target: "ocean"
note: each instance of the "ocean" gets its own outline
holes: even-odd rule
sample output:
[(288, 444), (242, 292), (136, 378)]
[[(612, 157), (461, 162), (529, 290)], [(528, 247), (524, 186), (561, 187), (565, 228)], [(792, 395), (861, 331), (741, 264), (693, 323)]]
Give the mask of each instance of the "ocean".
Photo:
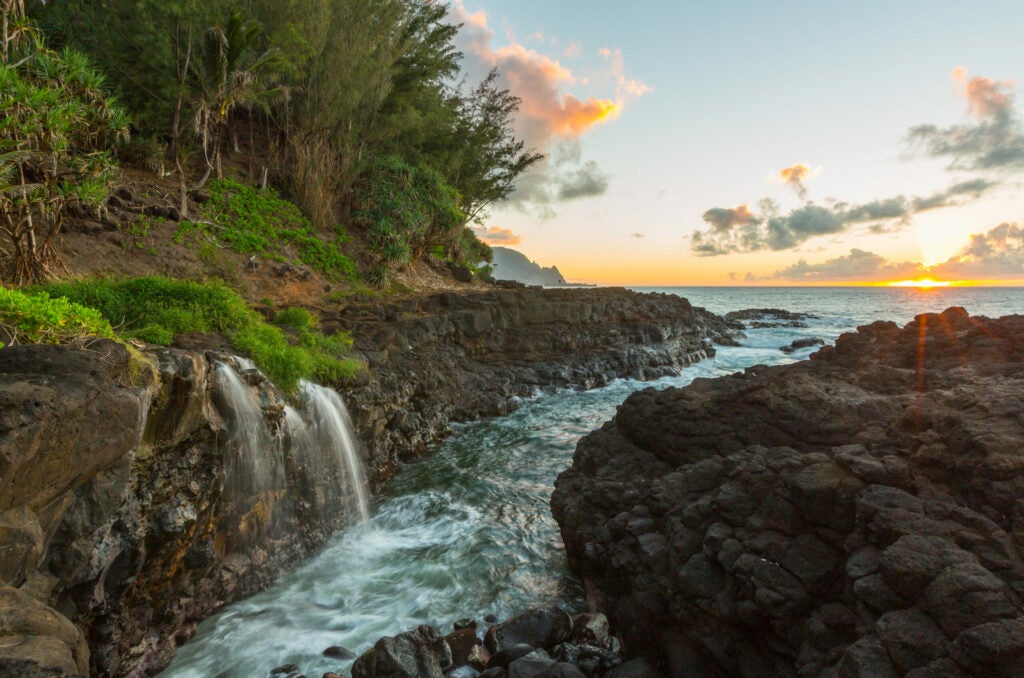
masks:
[(582, 586), (568, 570), (558, 529), (547, 506), (556, 476), (570, 465), (577, 440), (612, 417), (618, 405), (636, 389), (684, 386), (695, 378), (721, 376), (758, 364), (784, 364), (807, 358), (812, 347), (788, 355), (778, 348), (800, 338), (817, 337), (830, 344), (843, 333), (874, 320), (890, 320), (903, 325), (918, 314), (962, 305), (972, 315), (1024, 314), (1024, 288), (831, 288), (643, 287), (636, 290), (681, 295), (717, 314), (752, 308), (775, 308), (812, 314), (805, 326), (750, 329), (739, 347), (720, 347), (716, 356), (686, 369), (681, 375), (652, 382), (624, 380), (587, 392), (568, 391), (529, 399), (510, 415), (459, 426), (422, 461), (405, 465), (374, 499), (372, 520), (339, 533), (314, 560), (282, 576), (276, 585), (263, 593), (231, 605), (200, 625), (198, 635), (183, 647), (163, 677), (245, 677), (265, 675), (282, 664), (297, 664), (305, 674), (347, 673), (351, 663), (322, 656), (323, 649), (337, 644), (361, 654), (383, 635), (393, 635), (426, 623), (448, 630), (458, 618), (507, 617), (534, 605), (557, 604), (575, 612), (584, 609)]

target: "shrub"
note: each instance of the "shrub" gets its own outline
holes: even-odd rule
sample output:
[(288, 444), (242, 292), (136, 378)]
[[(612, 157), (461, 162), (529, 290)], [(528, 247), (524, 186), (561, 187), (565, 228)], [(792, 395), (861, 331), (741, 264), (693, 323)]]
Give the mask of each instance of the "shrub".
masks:
[(0, 331), (11, 344), (38, 344), (84, 343), (93, 338), (114, 338), (115, 334), (110, 324), (97, 310), (73, 303), (64, 298), (53, 298), (44, 292), (28, 293), (0, 287)]

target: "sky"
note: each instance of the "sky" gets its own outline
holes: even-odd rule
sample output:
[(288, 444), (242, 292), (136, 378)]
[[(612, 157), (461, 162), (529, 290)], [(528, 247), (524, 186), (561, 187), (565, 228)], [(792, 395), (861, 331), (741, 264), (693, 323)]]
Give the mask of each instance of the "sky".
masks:
[(1024, 3), (1017, 1), (871, 0), (824, 2), (813, 0), (710, 2), (646, 0), (630, 3), (607, 0), (451, 0), (451, 20), (462, 24), (458, 38), (465, 73), (477, 80), (497, 66), (503, 84), (522, 100), (515, 131), (529, 146), (547, 158), (521, 180), (511, 200), (492, 206), (479, 232), (488, 243), (513, 247), (544, 266), (556, 265), (569, 281), (637, 285), (784, 285), (877, 283), (924, 279), (1024, 285), (1024, 91)]

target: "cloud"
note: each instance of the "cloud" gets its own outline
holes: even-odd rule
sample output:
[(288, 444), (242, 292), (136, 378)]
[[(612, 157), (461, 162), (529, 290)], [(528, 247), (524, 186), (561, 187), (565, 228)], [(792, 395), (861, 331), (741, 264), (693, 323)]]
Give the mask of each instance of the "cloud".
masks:
[(950, 169), (963, 170), (1018, 170), (1024, 168), (1024, 126), (1014, 107), (1013, 83), (1009, 81), (996, 81), (983, 77), (969, 77), (965, 68), (959, 66), (951, 73), (959, 92), (967, 99), (967, 112), (976, 122), (941, 128), (931, 124), (917, 125), (909, 130), (908, 140), (912, 147), (929, 156), (948, 159)]
[(630, 234), (630, 238), (631, 237), (635, 239), (642, 239), (646, 237), (645, 233), (635, 232)]
[(522, 237), (511, 230), (497, 227), (490, 227), (486, 228), (479, 227), (473, 228), (478, 238), (483, 242), (489, 245), (496, 246), (519, 245), (522, 241)]
[(609, 177), (601, 171), (595, 162), (589, 161), (577, 169), (571, 170), (560, 177), (557, 194), (558, 198), (562, 200), (568, 200), (601, 195), (607, 190), (609, 183)]
[(976, 179), (955, 184), (931, 195), (922, 197), (897, 196), (858, 204), (835, 202), (825, 206), (809, 203), (782, 215), (775, 201), (763, 200), (759, 206), (760, 215), (752, 213), (746, 205), (735, 208), (712, 208), (704, 213), (703, 220), (712, 226), (707, 231), (696, 231), (691, 239), (691, 250), (701, 256), (716, 256), (730, 253), (792, 249), (817, 236), (842, 234), (859, 225), (867, 225), (870, 232), (883, 233), (900, 230), (909, 224), (912, 216), (921, 212), (964, 204), (966, 199), (976, 199), (998, 184), (984, 179)]
[(849, 281), (872, 282), (917, 278), (924, 270), (921, 264), (911, 262), (893, 263), (887, 262), (881, 255), (854, 248), (849, 254), (831, 259), (821, 263), (811, 264), (802, 258), (795, 264), (776, 272), (764, 279), (778, 279), (797, 282), (810, 282)]
[(792, 166), (784, 168), (778, 173), (780, 177), (786, 185), (792, 188), (801, 199), (805, 199), (807, 195), (807, 190), (803, 182), (809, 177), (811, 171), (809, 167), (803, 164), (799, 163)]
[[(604, 70), (589, 77), (579, 76), (557, 59), (518, 42), (508, 29), (505, 36), (508, 44), (495, 46), (495, 31), (489, 26), (486, 11), (469, 12), (461, 0), (453, 0), (450, 13), (454, 21), (462, 25), (455, 41), (465, 56), (464, 65), (472, 77), (481, 77), (492, 69), (498, 68), (500, 84), (521, 100), (515, 122), (515, 132), (531, 150), (548, 155), (556, 153), (563, 147), (577, 147), (579, 139), (596, 126), (615, 120), (629, 102), (652, 91), (648, 85), (627, 75), (621, 50), (604, 48), (599, 53), (604, 62)], [(535, 165), (519, 181), (510, 201), (519, 209), (535, 211), (540, 218), (554, 217), (553, 202), (597, 196), (608, 190), (609, 177), (592, 162), (584, 162), (578, 153), (574, 161), (547, 159)], [(579, 96), (568, 89), (589, 84), (606, 89), (602, 96)], [(579, 44), (570, 43), (563, 53), (569, 60), (580, 54)], [(534, 41), (545, 42), (540, 33), (530, 36)], [(548, 38), (548, 48), (555, 44)]]
[(851, 249), (849, 254), (812, 264), (803, 259), (768, 276), (758, 276), (748, 273), (746, 279), (750, 281), (781, 280), (810, 283), (831, 282), (879, 282), (930, 278), (949, 281), (968, 280), (997, 280), (1024, 279), (1024, 228), (1015, 223), (1003, 223), (986, 232), (971, 235), (967, 244), (956, 254), (944, 262), (930, 267), (918, 262), (890, 262), (880, 255), (859, 249)]
[[(627, 101), (651, 91), (647, 85), (626, 75), (621, 53), (617, 50), (601, 50), (607, 62), (607, 71), (601, 77), (616, 84), (616, 97), (579, 97), (565, 90), (569, 86), (581, 83), (581, 79), (557, 60), (515, 41), (509, 35), (509, 44), (499, 47), (493, 45), (495, 35), (488, 25), (485, 11), (469, 12), (461, 0), (454, 0), (451, 15), (462, 26), (456, 41), (470, 61), (475, 61), (481, 74), (498, 67), (502, 84), (521, 100), (520, 113), (517, 120), (518, 130), (529, 146), (545, 149), (550, 140), (558, 138), (576, 138), (596, 125), (617, 118)], [(579, 50), (571, 44), (567, 55), (571, 57)], [(539, 41), (543, 36), (536, 34), (530, 37)]]
[(566, 46), (562, 53), (564, 57), (570, 59), (574, 59), (578, 58), (581, 52), (581, 46), (577, 43), (573, 42)]
[(950, 259), (933, 267), (932, 272), (934, 276), (952, 280), (1024, 278), (1024, 228), (1015, 223), (1003, 223), (987, 232), (971, 235), (969, 243)]
[(744, 204), (733, 208), (712, 208), (708, 210), (702, 215), (702, 219), (713, 227), (716, 231), (723, 232), (727, 232), (735, 226), (740, 226), (759, 223), (760, 219), (753, 214), (748, 205)]

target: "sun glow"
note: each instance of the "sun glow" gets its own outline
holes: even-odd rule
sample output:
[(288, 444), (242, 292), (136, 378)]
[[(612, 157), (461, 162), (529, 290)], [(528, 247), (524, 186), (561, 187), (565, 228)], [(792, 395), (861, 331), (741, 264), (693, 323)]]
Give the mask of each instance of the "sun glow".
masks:
[(921, 278), (923, 279), (898, 281), (888, 283), (888, 286), (897, 287), (911, 287), (929, 289), (943, 287), (948, 287), (956, 284), (951, 281), (939, 281), (928, 278)]

